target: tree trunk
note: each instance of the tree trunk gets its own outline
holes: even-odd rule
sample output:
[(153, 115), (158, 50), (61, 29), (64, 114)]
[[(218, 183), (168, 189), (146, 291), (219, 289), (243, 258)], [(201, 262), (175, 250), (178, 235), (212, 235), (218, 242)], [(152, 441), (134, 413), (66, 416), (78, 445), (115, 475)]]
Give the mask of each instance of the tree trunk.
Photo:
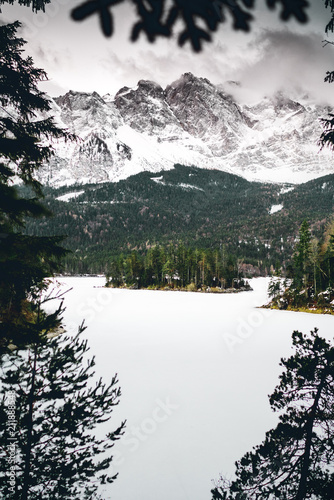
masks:
[(323, 390), (327, 373), (327, 367), (326, 367), (321, 378), (320, 382), (315, 398), (309, 417), (305, 425), (306, 432), (305, 445), (305, 450), (303, 455), (300, 479), (297, 494), (295, 500), (305, 500), (307, 492), (307, 480), (309, 471), (310, 459), (310, 455), (312, 440), (312, 436), (313, 426), (322, 390)]
[(33, 408), (35, 388), (36, 367), (37, 359), (37, 346), (35, 343), (34, 350), (34, 360), (32, 373), (31, 386), (28, 402), (29, 406), (27, 428), (27, 445), (26, 454), (24, 462), (24, 467), (23, 482), (21, 500), (28, 500), (29, 486), (30, 468), (32, 440), (33, 422)]

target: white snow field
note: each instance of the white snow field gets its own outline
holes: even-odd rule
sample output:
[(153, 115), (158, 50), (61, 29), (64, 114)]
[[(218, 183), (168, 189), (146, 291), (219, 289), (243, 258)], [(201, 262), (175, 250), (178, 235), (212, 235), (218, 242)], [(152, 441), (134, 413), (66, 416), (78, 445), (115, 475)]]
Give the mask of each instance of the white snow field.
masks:
[(307, 332), (318, 326), (319, 333), (329, 339), (333, 337), (333, 316), (268, 310), (256, 308), (267, 301), (267, 279), (261, 277), (250, 282), (255, 291), (224, 295), (179, 292), (103, 289), (104, 278), (58, 278), (65, 287), (74, 287), (65, 299), (66, 311), (63, 318), (68, 331), (74, 331), (84, 317), (88, 327), (84, 334), (89, 339), (90, 353), (96, 356), (96, 374), (108, 382), (117, 371), (122, 392), (121, 400), (104, 430), (114, 431), (123, 419), (127, 419), (126, 435), (114, 446), (113, 473), (120, 472), (117, 480), (103, 490), (103, 500), (211, 500), (212, 480), (222, 473), (231, 478), (234, 471), (234, 462), (264, 438), (264, 433), (276, 424), (277, 416), (270, 409), (267, 395), (273, 391), (281, 371), (279, 364), (280, 358), (291, 354), (291, 333), (296, 329)]

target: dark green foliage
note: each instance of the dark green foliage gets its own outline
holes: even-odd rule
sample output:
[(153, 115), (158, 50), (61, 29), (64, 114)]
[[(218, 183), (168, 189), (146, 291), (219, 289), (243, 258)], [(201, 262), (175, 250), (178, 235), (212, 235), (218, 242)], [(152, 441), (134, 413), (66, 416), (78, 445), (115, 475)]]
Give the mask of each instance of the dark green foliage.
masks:
[(308, 222), (304, 221), (300, 228), (298, 240), (289, 266), (286, 273), (286, 280), (274, 276), (269, 285), (268, 293), (272, 300), (272, 304), (282, 309), (296, 309), (301, 308), (314, 309), (319, 308), (327, 312), (333, 312), (334, 288), (333, 289), (334, 275), (334, 255), (333, 247), (334, 243), (333, 226), (333, 221), (329, 224), (325, 234), (321, 235), (321, 239), (312, 238)]
[[(86, 361), (87, 342), (80, 339), (83, 326), (74, 340), (63, 336), (61, 325), (62, 306), (53, 313), (47, 314), (40, 307), (52, 298), (47, 294), (48, 284), (46, 278), (59, 270), (59, 259), (67, 253), (60, 245), (61, 237), (38, 236), (23, 234), (27, 217), (40, 217), (51, 213), (39, 202), (43, 197), (40, 183), (35, 179), (37, 169), (53, 155), (52, 141), (59, 138), (74, 139), (72, 135), (56, 127), (52, 118), (44, 118), (50, 108), (49, 100), (38, 89), (38, 83), (46, 77), (44, 71), (34, 68), (31, 58), (22, 58), (24, 41), (15, 36), (20, 23), (16, 23), (0, 27), (0, 160), (0, 353), (1, 357), (0, 450), (1, 498), (30, 499), (90, 499), (94, 498), (99, 484), (113, 481), (116, 476), (109, 478), (107, 470), (112, 459), (109, 450), (123, 432), (124, 423), (104, 439), (98, 439), (90, 432), (99, 424), (109, 420), (113, 408), (118, 402), (120, 393), (115, 376), (107, 386), (100, 379), (92, 386), (94, 360)], [(6, 396), (15, 394), (15, 425), (7, 428)], [(13, 465), (16, 473), (14, 487), (8, 480), (8, 473)], [(14, 174), (23, 182), (20, 188), (12, 186)], [(10, 444), (15, 447), (14, 461), (9, 461)]]
[(107, 183), (96, 185), (84, 186), (85, 193), (67, 204), (53, 199), (67, 191), (73, 191), (73, 187), (60, 189), (55, 192), (46, 189), (46, 200), (55, 215), (54, 219), (38, 223), (32, 222), (28, 224), (29, 233), (39, 235), (64, 232), (68, 234), (67, 246), (76, 253), (66, 259), (67, 266), (66, 271), (73, 272), (103, 272), (109, 256), (134, 250), (143, 251), (157, 243), (165, 245), (172, 242), (176, 244), (181, 240), (189, 247), (214, 248), (224, 244), (232, 251), (241, 256), (247, 251), (247, 260), (258, 267), (259, 261), (266, 259), (267, 251), (264, 242), (257, 242), (253, 224), (255, 220), (260, 223), (267, 217), (271, 204), (275, 202), (278, 188), (258, 183), (251, 183), (239, 177), (214, 170), (205, 170), (177, 165), (174, 170), (157, 174), (144, 172), (117, 183)]
[(229, 484), (225, 481), (212, 492), (214, 498), (245, 500), (274, 500), (303, 500), (309, 498), (320, 500), (329, 500), (333, 498), (334, 484), (334, 475), (333, 471), (334, 455), (333, 437), (334, 433), (334, 417), (333, 413), (334, 397), (334, 347), (326, 340), (320, 337), (316, 329), (308, 336), (296, 331), (291, 335), (295, 353), (290, 358), (281, 360), (284, 371), (280, 377), (280, 383), (270, 397), (270, 404), (273, 410), (280, 412), (279, 422), (276, 428), (266, 433), (266, 437), (263, 443), (255, 448), (236, 463), (236, 479)]
[[(52, 238), (45, 235), (41, 238), (22, 234), (27, 217), (39, 218), (51, 214), (40, 202), (43, 197), (40, 184), (35, 178), (36, 170), (53, 155), (52, 140), (59, 138), (71, 139), (74, 137), (57, 127), (52, 118), (42, 116), (51, 109), (49, 100), (38, 88), (38, 83), (46, 78), (45, 72), (34, 67), (32, 59), (22, 55), (25, 41), (16, 36), (16, 32), (20, 25), (19, 21), (11, 24), (0, 26), (0, 102), (1, 106), (0, 121), (0, 351), (4, 350), (10, 340), (17, 344), (32, 341), (30, 327), (25, 328), (27, 302), (32, 294), (43, 287), (42, 280), (59, 269), (59, 259), (67, 253), (60, 245), (62, 238), (58, 236)], [(22, 197), (18, 189), (12, 185), (15, 174), (27, 189)]]
[[(47, 78), (44, 71), (34, 67), (32, 58), (22, 56), (24, 46), (26, 42), (16, 36), (16, 31), (21, 25), (18, 21), (12, 24), (0, 26), (0, 71), (1, 75), (0, 86), (0, 102), (3, 109), (0, 118), (1, 177), (3, 182), (12, 176), (15, 165), (15, 172), (25, 184), (32, 186), (36, 193), (40, 195), (40, 185), (34, 178), (35, 171), (54, 153), (51, 144), (54, 138), (71, 137), (56, 126), (53, 119), (49, 117), (43, 119), (42, 114), (50, 110), (51, 106), (45, 94), (38, 89), (38, 83)], [(44, 145), (40, 142), (44, 140)]]
[[(263, 274), (268, 273), (272, 264), (277, 269), (277, 263), (285, 269), (293, 253), (300, 226), (304, 219), (308, 219), (313, 235), (319, 237), (334, 210), (334, 175), (326, 176), (295, 187), (292, 191), (281, 194), (282, 185), (271, 185), (247, 181), (240, 177), (219, 171), (176, 165), (175, 169), (155, 174), (144, 172), (115, 183), (65, 187), (57, 189), (45, 188), (46, 202), (55, 215), (52, 219), (30, 220), (27, 225), (28, 234), (42, 236), (50, 234), (67, 234), (66, 247), (74, 252), (65, 259), (65, 273), (101, 273), (107, 271), (108, 260), (122, 253), (126, 254), (135, 249), (144, 254), (153, 245), (183, 244), (192, 248), (215, 249), (225, 246), (227, 252), (261, 270)], [(54, 200), (60, 195), (78, 190), (85, 190), (82, 195), (67, 202)], [(277, 204), (282, 204), (284, 209), (271, 215), (270, 208)]]
[(330, 234), (330, 237), (327, 248), (325, 252), (323, 265), (322, 266), (323, 270), (322, 277), (322, 287), (324, 290), (327, 286), (333, 289), (334, 281), (334, 234)]
[(248, 284), (243, 279), (245, 275), (239, 261), (232, 256), (226, 254), (226, 250), (194, 249), (184, 246), (181, 242), (178, 246), (171, 245), (164, 247), (155, 246), (147, 251), (144, 256), (134, 251), (128, 256), (121, 255), (110, 261), (107, 276), (107, 286), (131, 286), (136, 288), (147, 287), (158, 287), (183, 288), (190, 286), (195, 290), (205, 287), (212, 287), (221, 289), (230, 288), (248, 288)]
[[(333, 149), (334, 141), (334, 115), (330, 112), (327, 117), (322, 119), (321, 122), (324, 129), (319, 140), (319, 144), (321, 148), (328, 147), (329, 149)], [(325, 28), (326, 35), (334, 32), (334, 4), (333, 0), (324, 0), (325, 7), (330, 9), (331, 14), (331, 18), (327, 24)], [(324, 81), (329, 83), (333, 83), (334, 79), (334, 71), (327, 71), (325, 76)], [(333, 42), (325, 41), (325, 45), (328, 44), (333, 44)]]
[(281, 296), (282, 290), (282, 285), (281, 278), (279, 277), (272, 277), (269, 284), (268, 289), (268, 295), (273, 301), (277, 302), (277, 299)]
[[(30, 346), (26, 351), (13, 353), (3, 357), (1, 376), (0, 429), (0, 473), (2, 477), (0, 485), (1, 499), (14, 498), (18, 500), (94, 498), (100, 484), (113, 481), (117, 476), (109, 476), (108, 469), (112, 459), (110, 451), (114, 443), (123, 433), (124, 423), (104, 438), (97, 438), (94, 431), (98, 425), (109, 420), (114, 407), (118, 404), (120, 393), (115, 375), (108, 386), (100, 379), (93, 382), (94, 368), (94, 359), (88, 360), (86, 354), (88, 350), (87, 341), (81, 339), (82, 327), (76, 337), (70, 338), (61, 333), (53, 338), (44, 337), (44, 341)], [(14, 496), (8, 478), (9, 463), (8, 458), (8, 447), (12, 442), (9, 437), (14, 437), (16, 450), (16, 488)], [(15, 411), (16, 431), (11, 435), (6, 425), (7, 419), (6, 408), (8, 393), (15, 394)], [(45, 324), (46, 316), (41, 312), (35, 326), (40, 330), (45, 327), (47, 332), (51, 333)]]
[(301, 289), (304, 284), (305, 288), (307, 285), (307, 273), (309, 264), (310, 246), (311, 237), (309, 225), (305, 219), (302, 224), (300, 228), (298, 241), (295, 248), (295, 253), (293, 258), (294, 266), (294, 279), (297, 287)]

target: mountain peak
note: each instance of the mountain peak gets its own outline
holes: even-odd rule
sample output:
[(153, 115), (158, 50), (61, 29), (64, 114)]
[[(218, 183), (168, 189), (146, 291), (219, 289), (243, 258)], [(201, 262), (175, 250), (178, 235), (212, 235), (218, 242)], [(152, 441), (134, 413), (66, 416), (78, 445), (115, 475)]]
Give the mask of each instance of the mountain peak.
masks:
[(195, 85), (199, 86), (208, 85), (212, 87), (213, 87), (213, 84), (207, 79), (206, 78), (198, 77), (194, 75), (190, 72), (187, 72), (183, 74), (182, 73), (181, 77), (174, 81), (169, 85), (166, 88), (166, 92), (168, 88), (170, 89), (182, 87), (186, 85)]
[[(220, 85), (213, 85), (209, 80), (187, 72), (164, 89), (154, 81), (141, 79), (135, 88), (122, 87), (114, 97), (108, 96), (102, 97), (96, 92), (91, 93), (70, 91), (54, 100), (59, 105), (54, 107), (55, 118), (65, 125), (82, 139), (81, 145), (69, 144), (56, 146), (56, 154), (40, 177), (41, 182), (60, 183), (91, 181), (116, 180), (146, 170), (153, 172), (171, 168), (177, 163), (207, 168), (213, 168), (240, 175), (249, 180), (258, 180), (299, 183), (332, 172), (332, 157), (325, 151), (319, 154), (317, 142), (322, 131), (318, 118), (327, 116), (328, 108), (308, 101), (304, 96), (301, 105), (298, 98), (282, 91), (253, 105), (242, 105)], [(231, 88), (239, 84), (230, 82), (227, 86)]]
[(53, 99), (61, 108), (67, 108), (71, 110), (76, 109), (87, 109), (94, 105), (98, 103), (103, 105), (105, 102), (97, 92), (90, 93), (84, 92), (74, 91), (70, 90), (64, 95)]
[(152, 96), (155, 97), (162, 97), (164, 93), (163, 88), (158, 84), (152, 81), (148, 80), (140, 80), (138, 83), (138, 90), (142, 91), (142, 92)]
[(274, 94), (273, 98), (276, 108), (283, 109), (288, 109), (292, 111), (297, 111), (302, 110), (304, 109), (302, 105), (287, 95), (284, 91), (280, 90)]

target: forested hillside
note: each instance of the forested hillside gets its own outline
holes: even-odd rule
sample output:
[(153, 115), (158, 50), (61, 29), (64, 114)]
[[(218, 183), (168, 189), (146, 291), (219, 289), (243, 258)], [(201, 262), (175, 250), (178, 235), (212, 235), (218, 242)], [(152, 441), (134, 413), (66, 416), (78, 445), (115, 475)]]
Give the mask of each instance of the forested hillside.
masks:
[(156, 244), (183, 244), (191, 248), (224, 249), (229, 253), (248, 264), (258, 267), (264, 273), (279, 263), (284, 265), (291, 256), (300, 225), (304, 219), (308, 220), (313, 234), (318, 237), (332, 216), (334, 205), (334, 174), (295, 187), (251, 182), (237, 176), (215, 170), (207, 170), (177, 165), (174, 169), (155, 174), (144, 172), (117, 183), (78, 185), (56, 189), (45, 188), (46, 204), (55, 214), (53, 218), (27, 222), (27, 231), (31, 234), (42, 235), (46, 234), (67, 235), (66, 246), (73, 252), (65, 260), (65, 272), (96, 273), (107, 271), (109, 258), (136, 250), (143, 253)]

